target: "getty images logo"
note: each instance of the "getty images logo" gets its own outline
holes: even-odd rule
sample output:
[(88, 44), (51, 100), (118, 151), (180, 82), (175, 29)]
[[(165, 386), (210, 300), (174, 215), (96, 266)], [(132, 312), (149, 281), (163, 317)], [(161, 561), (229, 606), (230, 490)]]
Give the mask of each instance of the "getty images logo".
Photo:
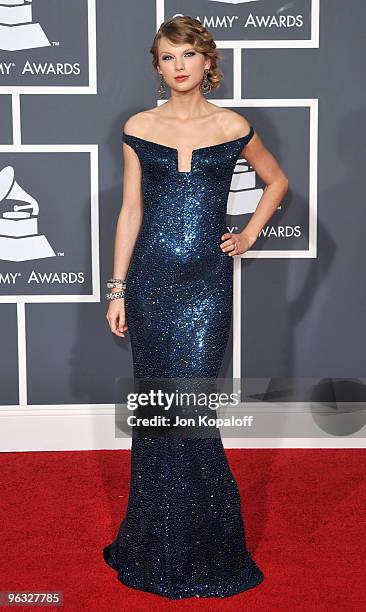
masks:
[(33, 23), (32, 12), (32, 0), (0, 0), (0, 49), (8, 51), (12, 51), (50, 46), (51, 44), (39, 23)]
[[(18, 262), (57, 256), (44, 235), (38, 235), (38, 220), (39, 206), (37, 200), (30, 195), (19, 185), (15, 179), (15, 174), (13, 166), (6, 166), (0, 172), (0, 260), (4, 260)], [(7, 201), (13, 201), (27, 202), (24, 204), (12, 204), (12, 210), (1, 210)]]

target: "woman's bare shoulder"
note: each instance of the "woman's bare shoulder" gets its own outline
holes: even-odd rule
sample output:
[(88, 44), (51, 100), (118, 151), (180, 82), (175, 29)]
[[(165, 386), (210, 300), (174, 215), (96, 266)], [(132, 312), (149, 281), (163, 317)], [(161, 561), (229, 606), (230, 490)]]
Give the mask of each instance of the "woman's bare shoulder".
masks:
[(130, 116), (126, 121), (122, 127), (122, 130), (127, 134), (132, 134), (137, 136), (144, 137), (149, 133), (153, 120), (154, 114), (154, 109), (148, 109)]
[(230, 109), (224, 108), (220, 108), (217, 112), (217, 120), (222, 127), (223, 132), (224, 132), (227, 139), (234, 139), (239, 138), (248, 133), (250, 129), (251, 125), (249, 121), (245, 117), (239, 113)]

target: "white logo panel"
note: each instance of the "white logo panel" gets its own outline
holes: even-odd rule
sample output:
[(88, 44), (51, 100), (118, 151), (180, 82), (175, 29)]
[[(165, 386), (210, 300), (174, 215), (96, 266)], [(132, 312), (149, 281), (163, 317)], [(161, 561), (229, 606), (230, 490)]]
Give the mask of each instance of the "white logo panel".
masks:
[(96, 93), (96, 7), (95, 0), (64, 0), (57, 2), (50, 2), (46, 0), (0, 0), (0, 93), (56, 93)]
[(24, 299), (28, 302), (99, 301), (99, 248), (98, 225), (98, 182), (97, 145), (24, 145), (8, 147), (1, 144), (0, 149), (0, 302), (14, 302)]
[(238, 48), (274, 48), (285, 47), (292, 48), (319, 47), (319, 0), (294, 0), (285, 4), (278, 0), (157, 0), (157, 8), (158, 22), (164, 21), (177, 15), (190, 15), (196, 18), (208, 29), (212, 32), (218, 47)]

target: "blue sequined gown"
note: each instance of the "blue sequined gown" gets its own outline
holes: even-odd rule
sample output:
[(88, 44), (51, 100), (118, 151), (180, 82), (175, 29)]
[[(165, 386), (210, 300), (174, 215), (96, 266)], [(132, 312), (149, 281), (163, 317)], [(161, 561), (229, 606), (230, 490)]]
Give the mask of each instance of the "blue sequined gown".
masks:
[[(122, 132), (122, 139), (136, 151), (141, 165), (144, 212), (142, 224), (126, 279), (125, 308), (133, 356), (134, 377), (181, 378), (214, 378), (218, 376), (228, 338), (231, 323), (233, 259), (220, 249), (221, 235), (226, 232), (226, 206), (233, 172), (241, 151), (254, 134), (252, 126), (249, 133), (237, 139), (193, 150), (190, 172), (179, 172), (177, 149)], [(128, 586), (175, 599), (191, 597), (225, 597), (256, 586), (264, 577), (247, 548), (238, 487), (227, 461), (220, 434), (202, 438), (186, 437), (140, 437), (133, 427), (132, 439), (130, 491), (126, 513), (115, 538), (103, 551), (105, 562), (116, 570), (118, 579)]]

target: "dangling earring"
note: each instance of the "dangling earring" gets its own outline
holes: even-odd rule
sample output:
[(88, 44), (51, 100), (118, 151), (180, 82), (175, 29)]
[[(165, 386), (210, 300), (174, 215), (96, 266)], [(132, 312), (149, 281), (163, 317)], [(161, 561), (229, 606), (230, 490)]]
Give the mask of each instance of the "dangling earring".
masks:
[(160, 74), (160, 82), (159, 87), (157, 91), (158, 97), (158, 99), (163, 99), (165, 98), (166, 90), (164, 84), (164, 79), (162, 74)]
[(209, 71), (210, 70), (206, 69), (204, 71), (204, 76), (201, 82), (200, 86), (200, 90), (204, 95), (210, 92), (211, 90), (211, 84), (208, 79), (207, 75)]

